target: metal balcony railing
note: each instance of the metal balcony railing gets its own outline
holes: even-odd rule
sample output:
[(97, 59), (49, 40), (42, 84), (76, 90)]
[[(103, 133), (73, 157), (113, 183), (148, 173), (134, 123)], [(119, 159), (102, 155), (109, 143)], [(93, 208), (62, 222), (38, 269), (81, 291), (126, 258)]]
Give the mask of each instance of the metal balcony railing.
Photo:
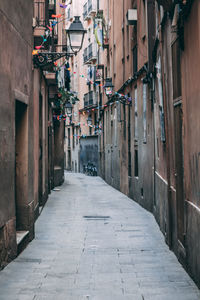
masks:
[(42, 27), (46, 26), (46, 16), (45, 12), (46, 8), (46, 3), (41, 1), (35, 1), (34, 4), (34, 17), (36, 20), (36, 24), (38, 27)]

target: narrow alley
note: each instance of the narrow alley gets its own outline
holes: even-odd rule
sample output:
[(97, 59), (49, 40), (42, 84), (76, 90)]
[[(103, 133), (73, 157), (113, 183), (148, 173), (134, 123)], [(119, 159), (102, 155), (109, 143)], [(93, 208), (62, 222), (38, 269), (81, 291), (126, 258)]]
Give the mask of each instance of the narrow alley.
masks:
[(128, 197), (108, 185), (99, 177), (92, 177), (81, 174), (65, 173), (65, 183), (51, 193), (49, 199), (36, 223), (35, 238), (21, 254), (0, 273), (0, 300), (37, 300), (41, 299), (74, 300), (82, 299), (93, 300), (195, 300), (200, 299), (199, 291), (189, 276), (178, 262), (176, 257), (168, 248), (153, 216)]

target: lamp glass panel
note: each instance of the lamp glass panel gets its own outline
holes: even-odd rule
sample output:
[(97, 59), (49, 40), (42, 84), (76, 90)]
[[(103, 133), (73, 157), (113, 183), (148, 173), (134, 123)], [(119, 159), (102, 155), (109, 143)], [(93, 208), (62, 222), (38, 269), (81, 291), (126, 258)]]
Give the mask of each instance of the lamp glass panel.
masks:
[(112, 87), (108, 87), (105, 89), (106, 95), (112, 95)]
[(72, 33), (71, 31), (70, 33), (69, 36), (70, 34), (71, 47), (74, 49), (80, 49), (82, 44), (83, 34), (82, 32), (76, 32), (78, 33), (74, 32)]

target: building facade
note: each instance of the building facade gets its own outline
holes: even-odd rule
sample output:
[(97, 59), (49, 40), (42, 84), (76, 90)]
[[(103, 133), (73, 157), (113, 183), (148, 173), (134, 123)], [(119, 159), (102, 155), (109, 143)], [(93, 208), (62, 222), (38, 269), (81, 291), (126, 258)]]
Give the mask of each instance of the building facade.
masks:
[[(100, 48), (98, 45), (95, 35), (95, 28), (97, 13), (99, 5), (98, 1), (94, 0), (84, 1), (86, 0), (80, 0), (78, 1), (67, 1), (67, 20), (66, 27), (68, 27), (75, 16), (80, 16), (80, 19), (87, 31), (84, 40), (82, 48), (78, 54), (70, 59), (69, 62), (71, 75), (70, 90), (77, 93), (79, 101), (74, 104), (72, 115), (67, 118), (65, 132), (65, 153), (66, 169), (75, 172), (83, 171), (82, 163), (80, 163), (80, 157), (85, 157), (80, 144), (80, 139), (88, 139), (87, 143), (90, 147), (90, 141), (94, 141), (89, 137), (94, 136), (97, 138), (99, 128), (98, 123), (99, 81), (100, 77), (97, 79), (97, 73), (100, 54)], [(96, 165), (96, 160), (92, 159), (92, 163)], [(93, 147), (93, 142), (91, 142), (91, 147)]]
[[(169, 0), (89, 1), (79, 2), (79, 13), (82, 6), (84, 24), (88, 31), (82, 51), (71, 64), (72, 68), (72, 77), (79, 96), (78, 110), (74, 113), (77, 118), (73, 126), (78, 123), (79, 129), (78, 139), (98, 133), (99, 139), (99, 174), (107, 182), (129, 196), (154, 214), (167, 243), (199, 286), (200, 271), (199, 252), (199, 170), (199, 149), (198, 138), (199, 134), (198, 107), (199, 89), (198, 84), (199, 38), (199, 24), (198, 15), (200, 7), (198, 0), (173, 1)], [(78, 135), (69, 122), (68, 135), (73, 140)], [(106, 82), (112, 80), (113, 92), (106, 96)], [(79, 142), (76, 151), (76, 159), (81, 156)]]
[[(196, 78), (198, 78), (198, 69), (194, 64), (198, 64), (199, 54), (198, 38), (199, 34), (198, 18), (199, 1), (180, 1), (176, 4), (172, 1), (138, 1), (124, 1), (118, 2), (108, 1), (108, 29), (109, 47), (106, 54), (105, 68), (114, 85), (114, 93), (109, 99), (103, 94), (103, 103), (107, 104), (101, 114), (102, 132), (100, 140), (100, 157), (101, 175), (108, 183), (121, 190), (147, 209), (153, 212), (169, 246), (173, 249), (180, 261), (199, 285), (199, 237), (199, 211), (198, 194), (199, 190), (198, 177), (199, 164), (198, 157), (198, 142), (199, 128), (197, 119), (199, 90)], [(132, 100), (128, 105), (126, 98), (131, 96)], [(137, 19), (133, 16), (137, 10)]]
[[(18, 0), (13, 3), (9, 1), (0, 1), (0, 21), (2, 29), (0, 40), (2, 47), (0, 55), (0, 63), (1, 67), (0, 76), (1, 111), (0, 132), (0, 175), (1, 179), (0, 188), (1, 195), (0, 200), (0, 268), (2, 268), (16, 256), (34, 237), (34, 223), (47, 199), (49, 194), (54, 187), (63, 183), (64, 179), (64, 118), (60, 118), (60, 108), (57, 104), (59, 97), (59, 89), (64, 86), (64, 78), (60, 66), (65, 62), (64, 58), (57, 62), (44, 66), (39, 65), (38, 54), (45, 52), (63, 52), (65, 49), (59, 49), (58, 45), (64, 45), (64, 30), (65, 10), (60, 6), (60, 1), (44, 0), (24, 1)], [(63, 22), (58, 21), (62, 16)]]
[(34, 236), (34, 218), (33, 173), (34, 168), (33, 155), (33, 138), (34, 134), (33, 127), (33, 101), (32, 84), (33, 80), (32, 67), (32, 51), (33, 47), (32, 32), (33, 5), (32, 1), (23, 1), (19, 0), (11, 4), (11, 1), (1, 1), (0, 6), (0, 22), (2, 31), (0, 37), (1, 48), (0, 61), (1, 68), (0, 75), (0, 116), (0, 179), (1, 177), (0, 189), (0, 268), (15, 257), (18, 249), (17, 245), (22, 235), (26, 234), (26, 239), (31, 240)]

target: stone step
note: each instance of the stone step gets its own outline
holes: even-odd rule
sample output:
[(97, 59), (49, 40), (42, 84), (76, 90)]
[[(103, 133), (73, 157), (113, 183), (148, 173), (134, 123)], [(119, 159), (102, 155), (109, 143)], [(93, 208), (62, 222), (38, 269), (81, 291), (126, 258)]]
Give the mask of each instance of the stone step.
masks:
[(17, 254), (20, 254), (24, 249), (28, 243), (29, 241), (29, 231), (17, 231), (16, 233), (17, 249)]

